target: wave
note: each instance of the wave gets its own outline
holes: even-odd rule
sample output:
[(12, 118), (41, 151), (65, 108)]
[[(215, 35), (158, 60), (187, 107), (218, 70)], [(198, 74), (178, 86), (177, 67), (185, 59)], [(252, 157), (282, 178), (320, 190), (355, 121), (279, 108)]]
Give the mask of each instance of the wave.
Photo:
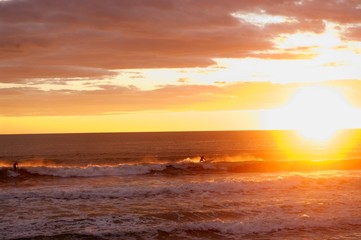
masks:
[(235, 173), (258, 172), (288, 172), (309, 171), (332, 170), (361, 170), (361, 160), (313, 161), (254, 161), (232, 162), (210, 162), (198, 163), (191, 159), (186, 159), (175, 163), (154, 163), (132, 164), (102, 165), (89, 165), (81, 167), (77, 166), (58, 166), (54, 165), (44, 166), (21, 166), (17, 171), (13, 171), (10, 167), (2, 167), (0, 170), (0, 179), (13, 178), (17, 178), (40, 177), (44, 176), (53, 177), (90, 177), (113, 176), (120, 176), (143, 175), (150, 174), (157, 175), (161, 174), (166, 175), (203, 174), (210, 173)]
[[(162, 184), (146, 184), (148, 179), (140, 184), (135, 185), (116, 180), (114, 184), (98, 187), (89, 183), (94, 179), (85, 179), (86, 184), (77, 184), (59, 187), (54, 185), (21, 189), (17, 187), (6, 188), (0, 194), (0, 201), (10, 207), (18, 206), (19, 202), (26, 203), (23, 207), (3, 216), (3, 224), (0, 229), (6, 239), (17, 237), (30, 239), (39, 238), (43, 235), (55, 238), (92, 239), (224, 239), (254, 238), (269, 239), (270, 234), (277, 234), (274, 239), (287, 239), (287, 233), (289, 239), (293, 239), (295, 233), (319, 231), (320, 235), (305, 238), (326, 238), (323, 231), (334, 233), (339, 230), (361, 228), (359, 221), (357, 207), (357, 193), (361, 176), (359, 171), (351, 172), (336, 172), (309, 173), (259, 174), (254, 177), (244, 177), (210, 178), (205, 181), (193, 181), (196, 177), (189, 181), (168, 181), (167, 177)], [(307, 195), (311, 190), (324, 195), (320, 200), (325, 202), (321, 210), (316, 206), (312, 206), (298, 200), (297, 196), (304, 196), (303, 200), (308, 199)], [(119, 211), (127, 206), (140, 205), (146, 202), (146, 210), (143, 214)], [(291, 195), (290, 199), (277, 204), (266, 197), (284, 197)], [(149, 170), (147, 174), (167, 174), (166, 169), (153, 173)], [(27, 210), (32, 214), (26, 213), (28, 219), (22, 220), (16, 216), (22, 216)], [(104, 215), (94, 217), (89, 213), (104, 213)], [(254, 193), (258, 195), (261, 202), (254, 201)], [(71, 233), (73, 229), (74, 235), (59, 235), (59, 233)], [(78, 206), (91, 206), (88, 211)], [(55, 209), (56, 218), (47, 216), (54, 216), (50, 209)], [(178, 167), (188, 165), (179, 162)], [(107, 168), (116, 168), (121, 166), (109, 166)], [(292, 193), (298, 194), (293, 199)], [(110, 207), (111, 214), (106, 214)], [(154, 209), (149, 206), (160, 206)], [(59, 183), (67, 182), (60, 179)], [(333, 200), (328, 199), (332, 195)]]
[[(212, 182), (191, 182), (178, 185), (160, 186), (122, 186), (120, 189), (118, 185), (114, 186), (93, 189), (92, 186), (81, 186), (81, 192), (77, 186), (66, 191), (54, 189), (34, 189), (31, 191), (18, 191), (4, 192), (0, 193), (0, 200), (7, 201), (18, 199), (52, 199), (79, 200), (120, 199), (124, 199), (141, 198), (139, 199), (151, 198), (155, 196), (169, 196), (189, 195), (218, 194), (222, 194), (227, 191), (228, 194), (252, 191), (263, 191), (269, 189), (293, 189), (301, 186), (306, 182), (311, 185), (315, 185), (320, 184), (320, 179), (315, 179), (311, 177), (295, 176), (289, 176), (280, 178), (256, 180), (237, 179), (210, 181)], [(346, 181), (345, 178), (335, 178), (333, 179), (325, 179), (322, 185), (333, 186), (337, 186)], [(354, 180), (353, 177), (349, 182)]]
[(108, 165), (89, 165), (84, 167), (64, 166), (34, 166), (21, 168), (16, 171), (9, 168), (4, 168), (0, 170), (0, 178), (27, 177), (39, 177), (43, 176), (62, 177), (89, 177), (112, 176), (128, 176), (133, 175), (156, 174), (181, 174), (200, 173), (214, 169), (215, 171), (219, 166), (208, 164), (180, 163), (174, 164), (130, 164)]
[[(44, 218), (30, 221), (31, 227), (27, 224), (16, 226), (20, 228), (28, 231), (18, 231), (13, 234), (20, 239), (46, 239), (50, 238), (63, 239), (244, 239), (332, 239), (338, 239), (337, 235), (350, 237), (350, 233), (360, 232), (361, 225), (357, 218), (336, 218), (331, 216), (327, 216), (320, 218), (313, 218), (306, 215), (298, 215), (293, 217), (279, 213), (274, 215), (263, 214), (242, 220), (224, 220), (218, 219), (203, 221), (187, 221), (183, 222), (175, 221), (152, 221), (136, 216), (127, 215), (123, 216), (106, 216), (98, 217), (96, 220), (82, 216), (77, 218), (56, 220)], [(61, 233), (59, 228), (68, 230)], [(96, 231), (92, 231), (88, 229), (96, 229)], [(44, 232), (48, 237), (44, 238)], [(4, 232), (5, 238), (8, 233)]]
[[(46, 238), (35, 230), (30, 231), (30, 233), (16, 233), (22, 240), (31, 239), (105, 239), (325, 239), (338, 239), (337, 236), (350, 236), (347, 232), (356, 233), (360, 232), (360, 223), (353, 219), (341, 220), (333, 219), (308, 221), (301, 217), (292, 221), (277, 224), (273, 221), (267, 222), (260, 220), (252, 222), (228, 221), (223, 221), (219, 220), (203, 222), (192, 222), (183, 224), (167, 223), (161, 223), (154, 226), (148, 226), (137, 219), (125, 218), (113, 218), (109, 217), (96, 220), (101, 227), (92, 227), (97, 229), (97, 233), (82, 230), (60, 234), (58, 231), (51, 229), (51, 231), (47, 230), (47, 237)], [(94, 222), (89, 219), (82, 219), (82, 221), (64, 222), (67, 224), (77, 224), (85, 228), (90, 226), (94, 226)], [(40, 223), (49, 227), (54, 228), (59, 227), (58, 224), (44, 221)], [(138, 226), (126, 227), (125, 222), (134, 221)], [(38, 223), (34, 223), (40, 230), (43, 227)], [(349, 237), (344, 238), (349, 240)]]

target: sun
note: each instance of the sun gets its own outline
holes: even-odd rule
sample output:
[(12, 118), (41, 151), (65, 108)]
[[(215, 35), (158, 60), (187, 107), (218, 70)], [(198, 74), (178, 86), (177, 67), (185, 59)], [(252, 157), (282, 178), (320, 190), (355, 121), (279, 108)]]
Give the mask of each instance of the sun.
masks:
[(304, 87), (298, 90), (289, 104), (288, 108), (292, 116), (293, 128), (297, 130), (302, 136), (311, 140), (317, 140), (319, 141), (328, 139), (338, 130), (342, 128), (342, 124), (338, 121), (340, 115), (349, 107), (341, 96), (336, 90), (330, 88), (318, 86), (311, 86), (309, 87)]
[(332, 137), (336, 131), (348, 127), (349, 119), (351, 119), (354, 114), (354, 109), (351, 107), (337, 90), (338, 89), (319, 85), (311, 86), (300, 87), (286, 105), (278, 109), (269, 112), (264, 116), (266, 124), (270, 125), (274, 124), (280, 128), (296, 130), (304, 139), (315, 141), (326, 141)]
[(331, 138), (339, 128), (335, 127), (336, 128), (324, 128), (309, 126), (305, 127), (301, 127), (298, 129), (296, 129), (300, 136), (301, 136), (306, 139), (312, 140), (320, 142), (321, 141), (325, 141)]

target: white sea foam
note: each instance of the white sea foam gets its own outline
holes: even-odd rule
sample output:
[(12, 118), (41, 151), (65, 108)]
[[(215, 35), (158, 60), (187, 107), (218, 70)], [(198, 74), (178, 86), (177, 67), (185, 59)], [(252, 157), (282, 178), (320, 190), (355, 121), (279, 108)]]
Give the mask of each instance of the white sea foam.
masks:
[(132, 165), (122, 164), (123, 165), (109, 166), (100, 166), (90, 165), (86, 167), (29, 167), (25, 169), (32, 174), (46, 175), (50, 176), (65, 177), (86, 177), (109, 176), (116, 176), (137, 175), (144, 174), (148, 173), (152, 171), (160, 171), (165, 169), (167, 165), (161, 164)]
[(20, 174), (17, 172), (12, 170), (8, 170), (7, 172), (7, 176), (10, 177), (18, 177)]
[(118, 176), (141, 175), (151, 173), (162, 172), (166, 174), (169, 173), (174, 174), (177, 170), (181, 175), (183, 170), (185, 174), (186, 173), (201, 173), (202, 170), (225, 170), (224, 166), (220, 164), (206, 164), (208, 163), (201, 164), (189, 162), (184, 162), (182, 161), (178, 163), (136, 164), (130, 164), (108, 165), (90, 165), (82, 167), (56, 166), (31, 166), (23, 167), (22, 169), (27, 171), (28, 173), (47, 176), (66, 177), (88, 177), (111, 176)]

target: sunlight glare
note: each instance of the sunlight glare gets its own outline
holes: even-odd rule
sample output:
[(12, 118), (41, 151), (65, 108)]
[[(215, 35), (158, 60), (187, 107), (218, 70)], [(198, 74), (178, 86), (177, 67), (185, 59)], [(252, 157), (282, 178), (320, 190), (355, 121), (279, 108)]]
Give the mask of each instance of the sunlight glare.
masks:
[(355, 111), (335, 89), (323, 86), (309, 86), (305, 87), (301, 87), (294, 95), (288, 104), (283, 107), (267, 112), (263, 117), (266, 126), (282, 126), (283, 129), (294, 129), (305, 139), (313, 141), (325, 141), (331, 138), (336, 131), (348, 127), (350, 120), (355, 115)]
[(340, 95), (328, 88), (316, 86), (312, 87), (305, 87), (300, 89), (295, 95), (293, 99), (290, 103), (291, 111), (293, 115), (295, 126), (295, 128), (302, 136), (311, 140), (325, 140), (332, 136), (335, 131), (341, 128), (336, 120), (337, 114), (342, 112), (348, 107)]

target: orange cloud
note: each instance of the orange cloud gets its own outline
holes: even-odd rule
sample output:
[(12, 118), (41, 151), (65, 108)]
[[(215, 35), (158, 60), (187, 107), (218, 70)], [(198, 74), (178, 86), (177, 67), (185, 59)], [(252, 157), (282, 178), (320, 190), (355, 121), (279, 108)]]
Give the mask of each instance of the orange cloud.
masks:
[(154, 90), (143, 91), (135, 87), (118, 87), (103, 85), (100, 90), (85, 91), (63, 90), (42, 91), (35, 88), (24, 88), (0, 89), (0, 104), (2, 107), (1, 115), (6, 116), (54, 116), (104, 114), (124, 112), (153, 111), (182, 111), (201, 110), (199, 111), (254, 109), (260, 109), (276, 107), (284, 103), (297, 86), (297, 84), (276, 84), (260, 82), (258, 83), (238, 83), (229, 85), (215, 86), (193, 85), (183, 85), (179, 86), (167, 85)]
[[(258, 110), (276, 108), (286, 104), (299, 87), (313, 85), (310, 83), (300, 83), (278, 84), (266, 82), (253, 82), (251, 83), (218, 84), (218, 86), (204, 85), (166, 85), (153, 90), (141, 90), (133, 86), (122, 87), (107, 85), (100, 86), (99, 90), (80, 91), (72, 90), (59, 90), (43, 91), (33, 87), (0, 89), (0, 103), (2, 116), (58, 116), (87, 115), (140, 112), (145, 111), (207, 111), (230, 110)], [(328, 81), (317, 84), (338, 89), (348, 102), (356, 107), (361, 108), (361, 101), (359, 97), (359, 92), (361, 92), (361, 82), (358, 80), (340, 80), (338, 81)]]

